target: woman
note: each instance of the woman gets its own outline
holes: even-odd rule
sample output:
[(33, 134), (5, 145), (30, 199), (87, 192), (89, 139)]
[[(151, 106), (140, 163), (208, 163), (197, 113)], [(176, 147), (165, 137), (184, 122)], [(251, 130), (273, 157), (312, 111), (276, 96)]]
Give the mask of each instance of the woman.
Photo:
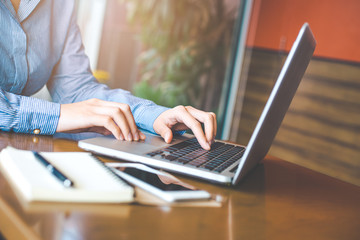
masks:
[[(152, 102), (132, 96), (129, 92), (119, 89), (110, 90), (107, 86), (98, 83), (91, 73), (88, 59), (84, 52), (80, 32), (76, 23), (74, 0), (0, 0), (0, 130), (40, 134), (53, 134), (57, 132), (71, 132), (92, 131), (104, 134), (113, 134), (118, 140), (136, 141), (144, 139), (145, 135), (139, 131), (138, 127), (160, 134), (168, 144), (173, 139), (172, 130), (178, 131), (190, 128), (204, 149), (209, 149), (216, 134), (216, 117), (214, 113), (203, 112), (192, 107), (186, 107), (180, 106), (170, 109), (156, 105)], [(54, 102), (49, 102), (29, 97), (43, 87), (46, 83)], [(204, 133), (200, 123), (204, 123)]]

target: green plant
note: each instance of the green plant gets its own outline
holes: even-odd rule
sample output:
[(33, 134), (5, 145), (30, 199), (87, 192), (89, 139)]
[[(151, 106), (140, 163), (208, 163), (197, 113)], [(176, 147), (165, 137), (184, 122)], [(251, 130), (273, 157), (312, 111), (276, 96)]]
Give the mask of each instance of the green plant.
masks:
[(131, 23), (140, 26), (139, 37), (145, 49), (138, 60), (141, 66), (140, 82), (134, 88), (135, 95), (153, 100), (159, 104), (171, 107), (180, 104), (186, 105), (190, 104), (199, 108), (206, 110), (216, 111), (224, 79), (226, 62), (236, 13), (228, 11), (223, 0), (125, 0), (128, 4), (128, 18)]

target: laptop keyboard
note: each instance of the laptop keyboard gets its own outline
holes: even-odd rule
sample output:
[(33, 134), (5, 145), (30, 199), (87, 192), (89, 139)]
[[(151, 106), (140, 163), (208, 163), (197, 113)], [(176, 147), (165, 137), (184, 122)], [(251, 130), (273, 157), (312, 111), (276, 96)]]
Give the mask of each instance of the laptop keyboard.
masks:
[(197, 141), (195, 137), (177, 144), (172, 145), (168, 147), (148, 153), (147, 155), (151, 157), (160, 156), (160, 157), (169, 161), (181, 164), (188, 165), (199, 168), (220, 173), (226, 169), (234, 163), (241, 158), (244, 152), (245, 148), (240, 146), (219, 142), (212, 143), (211, 150), (204, 150)]

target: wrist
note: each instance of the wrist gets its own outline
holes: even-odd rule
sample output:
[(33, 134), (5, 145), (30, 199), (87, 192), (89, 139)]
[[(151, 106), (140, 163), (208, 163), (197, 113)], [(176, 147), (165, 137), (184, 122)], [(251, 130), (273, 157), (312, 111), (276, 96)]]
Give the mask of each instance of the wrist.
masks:
[(157, 133), (154, 128), (156, 124), (156, 122), (161, 114), (166, 111), (170, 109), (165, 107), (159, 106), (151, 106), (149, 107), (144, 107), (143, 111), (139, 112), (141, 113), (135, 112), (134, 117), (135, 121), (138, 127), (144, 129), (153, 133)]

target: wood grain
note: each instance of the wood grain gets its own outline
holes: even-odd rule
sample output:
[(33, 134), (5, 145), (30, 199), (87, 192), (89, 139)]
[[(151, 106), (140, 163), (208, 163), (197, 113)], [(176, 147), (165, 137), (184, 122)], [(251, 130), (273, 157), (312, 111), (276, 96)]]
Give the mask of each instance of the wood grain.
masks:
[[(190, 184), (223, 198), (223, 206), (218, 208), (198, 207), (145, 206), (137, 204), (96, 204), (39, 202), (27, 203), (21, 200), (12, 189), (4, 176), (0, 172), (0, 231), (5, 239), (103, 239), (170, 239), (174, 240), (223, 239), (240, 239), (293, 240), (314, 239), (318, 240), (360, 239), (359, 225), (360, 221), (360, 187), (333, 178), (271, 156), (268, 157), (237, 186), (230, 187), (213, 184), (182, 176), (177, 176)], [(45, 151), (80, 151), (76, 141), (42, 136), (0, 132), (0, 150), (9, 145), (23, 149)], [(101, 158), (102, 160), (113, 161), (109, 158)]]

